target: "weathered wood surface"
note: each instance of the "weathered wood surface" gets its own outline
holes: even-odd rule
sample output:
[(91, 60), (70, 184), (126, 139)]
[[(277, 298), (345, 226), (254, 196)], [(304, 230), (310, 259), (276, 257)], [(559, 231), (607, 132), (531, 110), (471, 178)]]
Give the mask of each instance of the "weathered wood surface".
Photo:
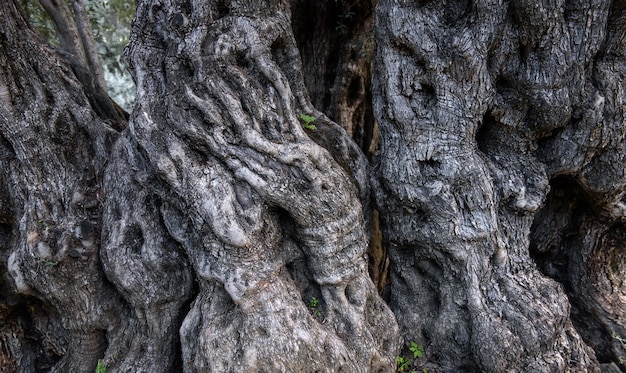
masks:
[[(365, 55), (371, 51), (372, 2), (320, 4), (309, 1), (220, 1), (140, 0), (126, 57), (138, 87), (138, 99), (128, 124), (77, 57), (50, 47), (29, 29), (13, 0), (0, 3), (0, 230), (0, 370), (93, 372), (100, 358), (111, 372), (298, 371), (394, 371), (402, 341), (423, 344), (425, 354), (414, 367), (432, 372), (598, 371), (601, 363), (623, 364), (626, 350), (618, 337), (626, 338), (624, 155), (626, 7), (625, 1), (379, 1), (376, 10), (376, 55), (372, 71)], [(371, 181), (391, 262), (389, 307), (380, 297), (365, 268)], [(346, 133), (367, 124), (368, 74), (375, 73), (371, 94), (382, 138), (370, 178), (365, 155)], [(335, 23), (328, 9), (359, 10), (348, 34), (313, 52), (331, 33), (308, 34), (301, 23), (303, 9), (314, 9), (316, 20)], [(317, 131), (303, 129), (299, 114), (313, 114)], [(342, 45), (348, 56), (332, 56)]]
[[(385, 1), (378, 3), (374, 91), (375, 111), (380, 127), (380, 150), (374, 172), (375, 192), (389, 245), (392, 271), (391, 305), (405, 338), (426, 345), (432, 369), (445, 371), (459, 369), (496, 372), (559, 371), (598, 371), (596, 355), (579, 337), (602, 349), (612, 345), (612, 352), (602, 350), (603, 359), (618, 361), (623, 349), (610, 333), (624, 334), (624, 290), (615, 272), (623, 268), (624, 175), (624, 2), (504, 1)], [(592, 324), (594, 329), (578, 332), (570, 320), (570, 307), (566, 292), (572, 297), (575, 325)], [(540, 263), (541, 273), (529, 254), (529, 247)]]

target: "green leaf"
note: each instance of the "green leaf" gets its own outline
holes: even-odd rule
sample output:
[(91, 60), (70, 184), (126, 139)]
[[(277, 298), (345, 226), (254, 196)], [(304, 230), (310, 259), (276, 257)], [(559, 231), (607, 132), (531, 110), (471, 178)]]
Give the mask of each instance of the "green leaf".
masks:
[(95, 373), (106, 373), (106, 364), (104, 364), (102, 360), (99, 359), (96, 368)]
[(316, 118), (310, 115), (304, 114), (300, 114), (300, 116), (299, 116), (302, 121), (308, 124), (314, 122)]
[(299, 117), (302, 122), (302, 126), (307, 129), (314, 130), (318, 129), (317, 128), (314, 124), (312, 124), (316, 119), (316, 118), (310, 115), (304, 114), (300, 114)]
[(408, 359), (401, 356), (398, 356), (397, 359), (397, 371), (400, 372), (404, 372), (407, 367), (409, 366), (410, 362)]
[(413, 352), (413, 354), (414, 358), (422, 358), (423, 356), (423, 346), (419, 345), (418, 346), (416, 342), (411, 342), (410, 345), (409, 350)]

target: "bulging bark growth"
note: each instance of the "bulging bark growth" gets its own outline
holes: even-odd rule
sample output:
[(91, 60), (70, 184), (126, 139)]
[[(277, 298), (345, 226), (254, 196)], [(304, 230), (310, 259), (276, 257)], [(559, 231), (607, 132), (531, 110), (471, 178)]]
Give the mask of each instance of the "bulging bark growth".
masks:
[[(365, 267), (370, 194), (366, 157), (346, 132), (366, 122), (368, 60), (357, 53), (372, 47), (366, 36), (374, 1), (204, 0), (140, 0), (126, 57), (137, 85), (137, 101), (129, 126), (79, 58), (44, 44), (27, 26), (14, 0), (0, 2), (0, 210), (0, 370), (90, 372), (103, 363), (108, 372), (309, 371), (394, 371), (402, 339), (424, 346), (424, 357), (412, 368), (434, 372), (483, 371), (493, 372), (598, 371), (598, 363), (622, 362), (625, 357), (624, 205), (624, 96), (625, 1), (381, 1), (376, 11), (377, 48), (373, 92), (375, 111), (381, 126), (381, 145), (371, 180), (392, 258), (391, 309), (380, 299)], [(315, 13), (312, 27), (338, 27), (330, 10), (340, 10), (348, 32), (325, 46), (332, 32), (311, 33), (298, 22), (309, 5)], [(314, 118), (316, 129), (304, 128), (303, 114)], [(338, 125), (320, 111), (321, 107), (342, 122)], [(305, 51), (298, 52), (292, 24)], [(332, 56), (343, 47), (350, 56)], [(299, 7), (294, 21), (290, 6)]]
[[(400, 336), (393, 315), (379, 297), (367, 273), (365, 255), (367, 245), (361, 201), (369, 199), (365, 158), (343, 130), (311, 105), (304, 89), (298, 53), (292, 33), (288, 5), (282, 1), (230, 1), (200, 2), (140, 0), (126, 59), (137, 83), (137, 103), (130, 121), (130, 132), (117, 144), (107, 178), (106, 228), (102, 256), (105, 271), (133, 309), (140, 336), (130, 341), (131, 351), (139, 352), (108, 363), (118, 371), (168, 371), (159, 362), (160, 347), (145, 356), (146, 347), (170, 345), (153, 325), (173, 325), (189, 296), (189, 275), (179, 255), (186, 256), (199, 287), (180, 329), (184, 371), (265, 371), (393, 370)], [(314, 115), (317, 131), (306, 133), (299, 119), (300, 114)], [(133, 170), (133, 178), (119, 185), (128, 169)], [(309, 300), (319, 300), (313, 313)]]
[[(560, 250), (558, 255), (569, 258), (585, 283), (562, 271), (557, 275), (546, 273), (563, 282), (580, 309), (600, 316), (605, 342), (607, 330), (622, 331), (620, 300), (607, 298), (608, 292), (620, 288), (608, 285), (596, 271), (610, 274), (622, 266), (624, 256), (613, 254), (623, 219), (624, 146), (623, 125), (623, 62), (614, 57), (623, 51), (623, 31), (617, 33), (615, 25), (623, 23), (623, 9), (610, 1), (582, 2), (535, 2), (473, 1), (420, 2), (389, 0), (379, 2), (376, 27), (378, 48), (375, 63), (375, 111), (381, 130), (381, 144), (375, 172), (375, 190), (392, 261), (392, 307), (406, 339), (423, 342), (433, 368), (491, 371), (598, 371), (597, 360), (570, 322), (570, 304), (560, 285), (540, 273), (529, 255), (530, 238), (536, 251)], [(577, 227), (586, 228), (578, 239), (563, 241), (563, 229), (576, 212), (555, 187), (546, 205), (550, 181), (565, 174), (580, 184), (596, 212)], [(596, 267), (599, 262), (617, 265), (609, 271)], [(553, 268), (550, 258), (541, 267)], [(598, 224), (598, 214), (606, 220)]]

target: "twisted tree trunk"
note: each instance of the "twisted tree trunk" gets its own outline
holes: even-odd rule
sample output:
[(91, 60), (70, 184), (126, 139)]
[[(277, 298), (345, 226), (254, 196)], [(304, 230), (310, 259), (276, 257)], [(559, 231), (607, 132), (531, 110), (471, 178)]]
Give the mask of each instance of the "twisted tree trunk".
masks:
[[(127, 57), (138, 87), (137, 104), (129, 126), (108, 155), (116, 134), (104, 120), (121, 121), (99, 112), (91, 77), (75, 59), (69, 63), (29, 32), (19, 35), (18, 28), (28, 29), (12, 2), (3, 3), (3, 14), (12, 15), (3, 25), (3, 124), (3, 217), (8, 269), (19, 293), (30, 293), (52, 306), (55, 333), (60, 336), (51, 342), (60, 348), (48, 357), (64, 356), (56, 365), (56, 371), (93, 371), (100, 358), (110, 371), (226, 371), (393, 370), (400, 339), (395, 320), (367, 275), (365, 254), (367, 241), (361, 201), (369, 201), (365, 158), (343, 130), (312, 107), (305, 91), (286, 2), (208, 2), (191, 5), (186, 2), (140, 1)], [(313, 114), (317, 131), (306, 134), (298, 115)], [(24, 349), (19, 338), (8, 355), (14, 358)], [(21, 364), (24, 371), (42, 368)], [(17, 46), (28, 42), (27, 52)]]
[(502, 372), (519, 371), (598, 371), (595, 353), (586, 346), (570, 320), (570, 304), (560, 285), (539, 272), (529, 254), (529, 245), (539, 257), (545, 274), (565, 283), (579, 316), (577, 325), (594, 324), (595, 329), (582, 332), (592, 346), (605, 347), (610, 332), (623, 333), (623, 297), (609, 298), (612, 290), (624, 295), (624, 286), (610, 280), (624, 264), (624, 254), (618, 254), (623, 226), (624, 157), (623, 58), (624, 32), (617, 27), (624, 22), (623, 3), (606, 1), (582, 2), (467, 1), (423, 2), (386, 0), (379, 3), (376, 28), (378, 49), (375, 64), (375, 110), (381, 129), (381, 146), (375, 173), (375, 191), (382, 215), (392, 263), (392, 307), (406, 339), (424, 343), (429, 369)]
[[(624, 253), (625, 226), (624, 63), (626, 5), (624, 1), (565, 2), (380, 0), (376, 12), (376, 52), (372, 97), (382, 139), (370, 181), (366, 157), (346, 132), (367, 124), (369, 62), (366, 51), (374, 1), (312, 3), (283, 0), (140, 0), (126, 57), (137, 85), (137, 102), (128, 125), (79, 59), (44, 44), (23, 20), (14, 0), (0, 2), (0, 151), (0, 287), (0, 372), (92, 372), (104, 364), (108, 372), (309, 371), (394, 371), (401, 344), (412, 345), (412, 369), (433, 372), (598, 371), (603, 363), (622, 363), (626, 357)], [(366, 258), (370, 196), (371, 180), (390, 254), (392, 275), (389, 308), (368, 276)], [(331, 32), (312, 33), (300, 23), (309, 6), (315, 15), (312, 27), (348, 27), (333, 41)], [(336, 24), (331, 9), (341, 11), (343, 24)], [(355, 9), (354, 22), (343, 16)], [(334, 58), (343, 47), (351, 53)], [(300, 54), (291, 23), (297, 30)]]
[[(151, 325), (173, 325), (186, 297), (173, 298), (188, 281), (186, 272), (158, 262), (182, 250), (190, 262), (198, 285), (197, 294), (180, 328), (184, 371), (287, 371), (393, 369), (399, 340), (395, 320), (378, 295), (367, 273), (364, 255), (367, 246), (361, 202), (369, 198), (364, 158), (343, 130), (310, 105), (302, 80), (299, 58), (291, 30), (289, 11), (285, 2), (240, 2), (195, 4), (192, 9), (183, 2), (140, 1), (127, 58), (138, 87), (137, 103), (130, 124), (130, 133), (118, 144), (109, 176), (105, 220), (112, 229), (106, 231), (102, 256), (105, 270), (134, 309), (140, 327), (130, 350), (139, 352), (111, 365), (121, 371), (168, 371), (162, 364), (162, 350), (173, 344)], [(311, 135), (329, 150), (310, 140), (298, 119), (300, 114), (313, 114), (318, 129)], [(145, 176), (120, 190), (119, 179), (128, 168), (140, 170)], [(127, 193), (141, 196), (147, 193), (129, 210)], [(308, 307), (311, 298), (320, 300), (313, 315)], [(153, 268), (173, 268), (168, 277)], [(169, 234), (179, 247), (164, 245)], [(171, 309), (155, 309), (152, 304), (169, 304)], [(155, 355), (142, 353), (151, 345)], [(146, 294), (146, 285), (158, 290)]]

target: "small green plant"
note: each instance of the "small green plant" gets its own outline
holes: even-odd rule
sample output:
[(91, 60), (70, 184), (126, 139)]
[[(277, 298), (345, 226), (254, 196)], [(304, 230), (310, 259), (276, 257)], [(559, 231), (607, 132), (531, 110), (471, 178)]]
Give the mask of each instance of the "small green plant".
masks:
[(312, 297), (309, 303), (309, 307), (313, 308), (317, 308), (319, 304), (319, 299), (315, 297)]
[(423, 356), (423, 346), (421, 345), (417, 345), (417, 343), (415, 342), (411, 342), (410, 345), (409, 349), (412, 353), (413, 351), (413, 357), (416, 359), (422, 358)]
[(409, 367), (410, 363), (411, 363), (409, 359), (402, 356), (398, 356), (397, 359), (397, 372), (403, 372)]
[(310, 115), (304, 114), (300, 114), (299, 118), (302, 122), (302, 126), (307, 129), (312, 130), (316, 130), (317, 128), (313, 123), (316, 119), (316, 118)]
[(58, 263), (57, 261), (46, 259), (42, 257), (38, 257), (38, 262), (49, 268), (55, 267)]
[(106, 364), (100, 359), (99, 358), (96, 368), (95, 373), (106, 373)]
[[(418, 368), (420, 364), (416, 361), (424, 356), (424, 349), (422, 345), (419, 345), (415, 342), (410, 342), (408, 349), (412, 354), (412, 356), (401, 356), (403, 355), (397, 357), (397, 372), (404, 372), (411, 368)], [(422, 373), (428, 373), (427, 369), (423, 368)], [(411, 370), (410, 373), (417, 373), (417, 370)]]
[(319, 299), (315, 297), (312, 297), (309, 302), (309, 308), (313, 311), (316, 316), (320, 317), (322, 313), (321, 314), (321, 310), (318, 309), (319, 305)]

